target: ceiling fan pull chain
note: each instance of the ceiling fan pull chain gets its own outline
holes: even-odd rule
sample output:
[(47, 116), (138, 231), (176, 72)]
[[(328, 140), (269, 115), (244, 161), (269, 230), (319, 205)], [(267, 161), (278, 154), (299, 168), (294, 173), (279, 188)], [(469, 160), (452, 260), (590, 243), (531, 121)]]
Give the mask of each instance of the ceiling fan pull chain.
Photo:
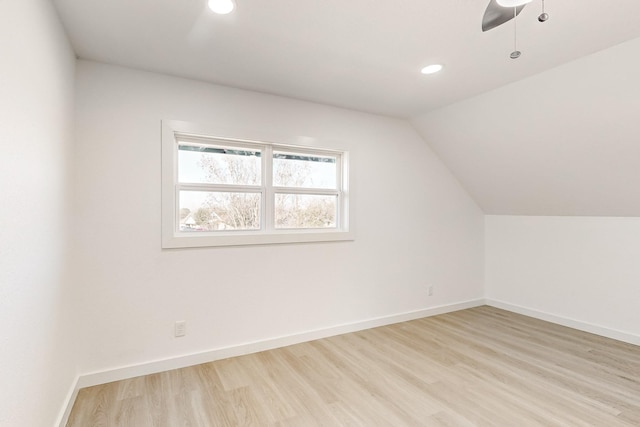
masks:
[(542, 0), (542, 12), (539, 16), (538, 19), (539, 22), (545, 22), (549, 19), (549, 15), (545, 12), (544, 1), (546, 0)]
[(520, 57), (521, 56), (521, 52), (517, 50), (517, 9), (518, 8), (514, 7), (514, 51), (510, 54), (510, 58), (512, 59), (516, 59)]

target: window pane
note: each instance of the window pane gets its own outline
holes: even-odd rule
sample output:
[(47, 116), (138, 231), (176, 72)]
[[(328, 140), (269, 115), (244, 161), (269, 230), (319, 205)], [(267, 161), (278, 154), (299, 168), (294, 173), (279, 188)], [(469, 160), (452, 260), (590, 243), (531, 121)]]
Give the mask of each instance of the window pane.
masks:
[(275, 151), (273, 155), (273, 185), (281, 187), (336, 189), (337, 156), (323, 156), (304, 154), (298, 154), (286, 152), (279, 152)]
[(183, 232), (199, 232), (229, 230), (253, 230), (260, 229), (261, 193), (223, 192), (186, 191), (180, 191), (179, 204), (179, 230)]
[(229, 147), (180, 143), (178, 147), (178, 180), (182, 183), (201, 183), (247, 185), (260, 185), (261, 179), (261, 154), (259, 150)]
[(275, 194), (275, 216), (276, 228), (336, 228), (337, 196), (315, 195), (287, 194)]

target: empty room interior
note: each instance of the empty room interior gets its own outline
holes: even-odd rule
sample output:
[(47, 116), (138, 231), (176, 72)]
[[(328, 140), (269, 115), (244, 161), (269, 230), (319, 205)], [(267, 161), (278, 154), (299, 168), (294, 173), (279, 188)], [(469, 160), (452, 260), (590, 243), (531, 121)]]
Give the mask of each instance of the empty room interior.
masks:
[(640, 5), (638, 1), (521, 0), (321, 1), (299, 0), (0, 0), (0, 395), (0, 427), (175, 426), (640, 426), (640, 71)]

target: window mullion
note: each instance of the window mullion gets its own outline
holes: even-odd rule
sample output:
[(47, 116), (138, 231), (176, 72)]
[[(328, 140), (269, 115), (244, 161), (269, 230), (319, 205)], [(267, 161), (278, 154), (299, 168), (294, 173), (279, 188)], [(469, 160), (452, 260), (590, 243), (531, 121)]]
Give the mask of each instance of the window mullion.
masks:
[(216, 184), (190, 184), (180, 183), (175, 185), (178, 191), (193, 191), (216, 192), (228, 192), (251, 193), (259, 193), (263, 190), (261, 186), (247, 185), (238, 185)]
[(273, 231), (275, 227), (274, 223), (275, 198), (273, 188), (273, 150), (271, 146), (268, 145), (263, 148), (262, 171), (262, 180), (263, 208), (262, 219), (264, 222), (263, 230), (267, 232)]
[(287, 187), (273, 187), (273, 192), (279, 194), (291, 194), (314, 195), (320, 195), (339, 196), (341, 191), (334, 189), (321, 189), (309, 188)]
[(344, 225), (344, 220), (345, 216), (344, 207), (344, 199), (343, 194), (345, 186), (343, 181), (345, 174), (343, 159), (343, 155), (339, 155), (336, 159), (336, 181), (337, 189), (339, 192), (337, 200), (336, 213), (336, 225), (340, 230)]

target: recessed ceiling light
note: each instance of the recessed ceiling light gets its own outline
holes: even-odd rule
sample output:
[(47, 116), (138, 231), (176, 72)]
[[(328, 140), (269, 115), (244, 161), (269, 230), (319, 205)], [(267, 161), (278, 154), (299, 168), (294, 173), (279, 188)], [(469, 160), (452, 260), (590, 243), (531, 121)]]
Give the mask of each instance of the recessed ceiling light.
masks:
[(443, 69), (443, 65), (439, 64), (433, 64), (425, 67), (421, 70), (422, 74), (433, 74), (438, 72)]
[(220, 14), (227, 14), (233, 11), (235, 7), (233, 0), (208, 0), (208, 5), (211, 10), (215, 13)]

